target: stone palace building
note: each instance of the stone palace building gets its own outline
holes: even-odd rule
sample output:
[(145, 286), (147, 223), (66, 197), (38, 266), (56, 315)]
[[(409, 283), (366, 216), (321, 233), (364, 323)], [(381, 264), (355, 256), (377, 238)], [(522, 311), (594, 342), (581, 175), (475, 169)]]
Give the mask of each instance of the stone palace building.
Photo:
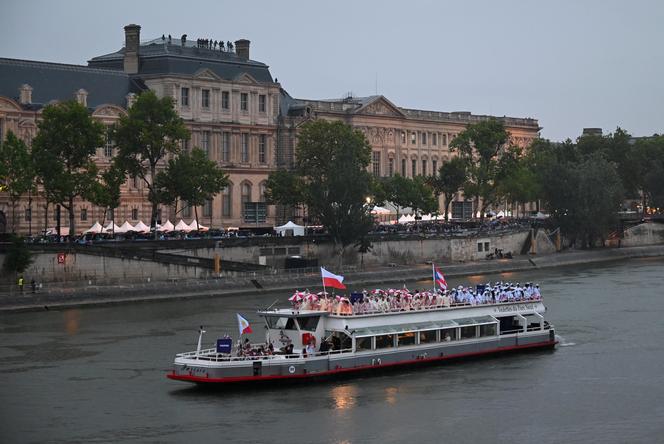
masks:
[[(12, 131), (29, 145), (34, 137), (43, 106), (73, 98), (88, 107), (92, 116), (108, 126), (113, 125), (141, 92), (151, 88), (160, 97), (172, 97), (177, 111), (191, 132), (191, 140), (184, 141), (183, 149), (199, 146), (229, 174), (230, 186), (198, 210), (199, 223), (215, 227), (272, 227), (292, 215), (266, 204), (264, 195), (266, 181), (271, 171), (292, 166), (299, 125), (311, 119), (339, 119), (363, 131), (373, 148), (371, 170), (377, 177), (398, 173), (409, 177), (433, 174), (451, 155), (448, 144), (467, 125), (489, 118), (464, 112), (442, 112), (400, 108), (383, 96), (354, 97), (332, 100), (295, 99), (289, 95), (271, 75), (268, 65), (250, 59), (250, 41), (241, 39), (233, 43), (206, 39), (191, 40), (166, 36), (146, 41), (140, 41), (140, 25), (127, 25), (125, 29), (125, 46), (116, 52), (94, 57), (84, 66), (0, 58), (0, 139), (4, 140), (8, 131)], [(55, 225), (55, 207), (46, 207), (40, 196), (24, 196), (17, 209), (17, 227), (11, 228), (11, 210), (6, 193), (0, 193), (0, 231), (35, 232)], [(150, 212), (147, 191), (139, 180), (128, 178), (122, 189), (122, 202), (114, 215), (116, 222), (149, 222)], [(515, 143), (525, 146), (537, 136), (540, 129), (537, 120), (528, 118), (497, 117), (505, 123)], [(80, 199), (76, 205), (77, 224), (82, 230), (103, 218), (104, 210)], [(171, 207), (160, 207), (160, 219), (192, 221), (194, 212), (184, 204), (177, 215)], [(109, 140), (96, 151), (96, 160), (102, 168), (107, 166), (115, 153), (114, 141)], [(456, 216), (467, 217), (472, 211), (459, 195), (459, 203), (453, 205)], [(66, 226), (64, 215), (60, 221)]]

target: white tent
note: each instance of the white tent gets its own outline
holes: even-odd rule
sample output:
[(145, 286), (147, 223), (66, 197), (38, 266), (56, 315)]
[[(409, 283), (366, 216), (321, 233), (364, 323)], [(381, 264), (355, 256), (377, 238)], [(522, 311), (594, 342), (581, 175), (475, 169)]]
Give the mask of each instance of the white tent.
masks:
[(196, 219), (194, 219), (189, 225), (189, 229), (192, 230), (206, 231), (209, 230), (209, 227), (203, 226), (203, 225), (199, 223), (198, 224)]
[(120, 232), (120, 227), (117, 225), (112, 221), (105, 227), (104, 228), (104, 232), (110, 233), (113, 232)]
[(134, 227), (127, 221), (125, 221), (119, 228), (119, 229), (114, 230), (119, 233), (125, 233), (129, 231), (135, 231)]
[(282, 236), (304, 236), (305, 232), (304, 226), (298, 225), (289, 220), (287, 223), (281, 226), (275, 227), (273, 228), (277, 233), (277, 235)]
[(372, 210), (371, 211), (372, 214), (381, 215), (393, 214), (392, 213), (392, 211), (383, 207), (378, 206), (374, 206)]
[(182, 219), (175, 225), (174, 230), (175, 231), (182, 231), (187, 232), (191, 231), (190, 225), (186, 224)]
[[(60, 229), (60, 236), (67, 236), (69, 233), (69, 227), (61, 226)], [(46, 230), (46, 234), (49, 235), (57, 235), (57, 227), (53, 227)]]
[(94, 225), (90, 228), (83, 233), (100, 233), (103, 231), (103, 227), (97, 220)]
[(398, 223), (405, 223), (414, 222), (415, 220), (415, 219), (414, 215), (404, 215), (399, 218)]
[(425, 214), (427, 215), (422, 215), (422, 221), (429, 221), (433, 220), (433, 216), (430, 214)]
[(150, 231), (150, 227), (143, 223), (143, 221), (139, 221), (134, 227), (133, 229), (138, 232), (145, 233), (149, 233)]
[(171, 220), (167, 220), (163, 225), (159, 225), (158, 224), (157, 231), (162, 232), (169, 232), (174, 230), (174, 225), (169, 221)]

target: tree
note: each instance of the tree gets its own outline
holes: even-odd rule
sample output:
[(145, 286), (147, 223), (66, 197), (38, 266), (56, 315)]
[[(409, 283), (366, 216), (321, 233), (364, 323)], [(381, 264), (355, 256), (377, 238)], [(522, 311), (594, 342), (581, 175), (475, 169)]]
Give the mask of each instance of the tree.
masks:
[(379, 198), (376, 200), (390, 202), (396, 209), (396, 218), (399, 219), (400, 212), (401, 208), (409, 207), (410, 206), (412, 191), (412, 181), (406, 177), (396, 174), (394, 176), (381, 178), (377, 181), (379, 185)]
[(43, 112), (43, 119), (39, 124), (39, 131), (33, 142), (32, 152), (36, 170), (44, 188), (47, 201), (60, 204), (68, 211), (70, 242), (75, 234), (74, 202), (77, 197), (88, 198), (97, 178), (97, 168), (92, 158), (97, 148), (102, 145), (104, 130), (102, 124), (93, 120), (85, 107), (74, 101), (68, 101), (59, 104), (46, 106)]
[(189, 132), (175, 110), (172, 98), (166, 97), (159, 99), (153, 91), (146, 91), (141, 94), (133, 105), (128, 111), (128, 115), (121, 117), (113, 132), (113, 137), (118, 147), (118, 157), (122, 166), (130, 176), (140, 178), (148, 188), (148, 199), (152, 205), (151, 212), (151, 225), (157, 237), (156, 225), (158, 208), (160, 197), (155, 186), (155, 180), (157, 176), (157, 166), (168, 154), (178, 154), (181, 140), (189, 137)]
[(34, 260), (30, 251), (22, 238), (18, 236), (12, 235), (10, 239), (10, 245), (9, 245), (3, 266), (5, 270), (10, 273), (23, 273), (30, 265)]
[[(94, 204), (104, 208), (104, 215), (101, 224), (104, 225), (106, 218), (107, 210), (114, 210), (120, 206), (121, 188), (126, 179), (126, 175), (124, 170), (120, 165), (117, 158), (114, 159), (109, 168), (102, 172), (92, 188), (89, 199)], [(111, 220), (114, 225), (114, 211), (112, 211), (112, 216)]]
[(423, 176), (417, 176), (411, 179), (411, 189), (409, 197), (410, 200), (409, 205), (415, 214), (427, 214), (435, 212), (438, 210), (438, 202), (433, 193), (433, 189), (429, 184), (427, 179)]
[(499, 160), (497, 194), (499, 198), (506, 201), (517, 205), (517, 215), (518, 213), (518, 205), (522, 204), (522, 212), (525, 213), (525, 203), (537, 200), (540, 192), (539, 183), (536, 174), (536, 170), (533, 160), (528, 156), (524, 156), (521, 148), (514, 146), (506, 150)]
[(467, 196), (473, 196), (477, 198), (480, 217), (483, 221), (485, 210), (497, 201), (500, 172), (500, 158), (509, 141), (509, 134), (505, 128), (503, 123), (493, 118), (469, 125), (469, 126), (455, 137), (449, 147), (458, 152), (460, 157), (466, 162), (468, 180), (464, 187), (464, 191)]
[(172, 203), (178, 197), (194, 207), (196, 221), (198, 225), (197, 206), (202, 205), (225, 188), (228, 184), (228, 175), (217, 166), (216, 162), (208, 159), (206, 153), (199, 148), (195, 148), (189, 153), (181, 153), (175, 158), (169, 160), (168, 165), (163, 172), (158, 173), (155, 184), (159, 200), (164, 203)]
[(11, 219), (12, 221), (12, 232), (16, 232), (16, 216), (15, 211), (19, 200), (22, 195), (33, 189), (34, 185), (34, 169), (31, 156), (27, 146), (24, 142), (16, 137), (13, 132), (8, 131), (7, 136), (5, 141), (0, 140), (0, 191), (7, 191), (12, 211)]
[(634, 145), (631, 153), (631, 157), (634, 161), (636, 172), (636, 188), (642, 192), (642, 204), (644, 208), (648, 206), (655, 207), (664, 207), (664, 136), (656, 135), (655, 136), (638, 139)]
[[(371, 147), (362, 133), (341, 122), (329, 122), (322, 120), (316, 120), (304, 124), (299, 134), (294, 172), (272, 173), (268, 182), (268, 194), (273, 202), (286, 205), (301, 201), (307, 206), (310, 216), (324, 225), (334, 241), (340, 262), (346, 247), (360, 240), (374, 224), (365, 198), (371, 194), (371, 177), (367, 169), (370, 161)], [(292, 184), (292, 189), (288, 189), (284, 184)]]
[(447, 223), (449, 216), (449, 207), (454, 196), (458, 192), (463, 189), (464, 184), (466, 181), (466, 162), (462, 159), (458, 157), (454, 157), (450, 161), (443, 163), (436, 175), (432, 176), (430, 182), (436, 194), (438, 195), (442, 194), (445, 201), (444, 210), (445, 220)]

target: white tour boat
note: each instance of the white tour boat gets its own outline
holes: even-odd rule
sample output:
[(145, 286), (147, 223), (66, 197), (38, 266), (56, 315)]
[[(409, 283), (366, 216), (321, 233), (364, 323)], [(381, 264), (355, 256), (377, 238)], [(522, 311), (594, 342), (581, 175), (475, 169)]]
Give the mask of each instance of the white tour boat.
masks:
[[(278, 380), (299, 380), (359, 372), (369, 372), (388, 367), (402, 366), (528, 349), (554, 348), (557, 343), (554, 328), (544, 319), (545, 307), (538, 293), (537, 299), (524, 298), (499, 302), (496, 297), (478, 303), (454, 303), (455, 299), (434, 296), (430, 304), (397, 306), (354, 310), (347, 299), (332, 313), (328, 305), (324, 310), (299, 306), (283, 309), (268, 309), (257, 312), (265, 320), (266, 344), (233, 344), (230, 338), (218, 339), (216, 348), (202, 349), (201, 344), (204, 331), (200, 332), (197, 350), (176, 355), (173, 368), (166, 376), (171, 379), (202, 384), (221, 384)], [(328, 304), (314, 304), (315, 308)]]

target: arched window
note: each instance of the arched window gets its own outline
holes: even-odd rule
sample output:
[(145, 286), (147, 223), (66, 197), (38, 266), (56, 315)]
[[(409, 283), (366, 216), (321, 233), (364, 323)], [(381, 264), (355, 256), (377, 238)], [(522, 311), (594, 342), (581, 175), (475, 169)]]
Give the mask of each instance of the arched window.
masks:
[(251, 183), (247, 182), (244, 182), (241, 187), (241, 201), (243, 204), (252, 201), (252, 188)]
[(225, 189), (223, 189), (221, 194), (222, 196), (222, 217), (232, 217), (232, 190), (233, 186), (230, 182)]
[(266, 196), (265, 198), (266, 188), (266, 182), (264, 181), (260, 183), (259, 188), (259, 193), (260, 193), (259, 197), (259, 201), (262, 202), (266, 202)]

